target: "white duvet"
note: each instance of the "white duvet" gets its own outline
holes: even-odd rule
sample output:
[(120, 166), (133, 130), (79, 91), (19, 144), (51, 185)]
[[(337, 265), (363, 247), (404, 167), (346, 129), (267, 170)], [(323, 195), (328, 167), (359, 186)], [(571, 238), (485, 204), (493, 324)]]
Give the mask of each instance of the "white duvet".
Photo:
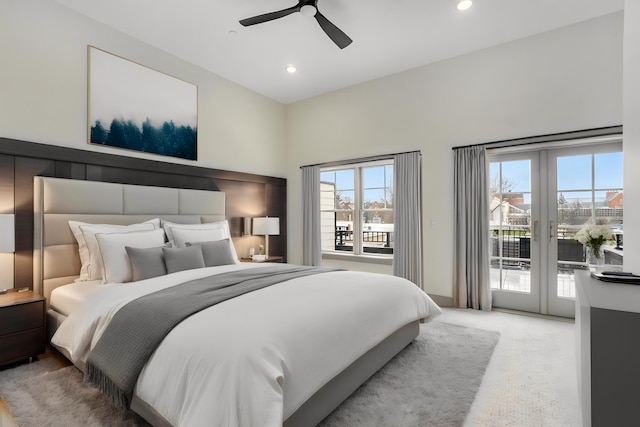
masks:
[[(430, 319), (440, 313), (439, 307), (423, 292), (410, 282), (393, 276), (345, 271), (338, 271), (294, 279), (229, 300), (191, 316), (172, 330), (152, 356), (138, 379), (135, 394), (175, 426), (279, 426), (323, 385), (368, 350), (405, 324), (421, 318)], [(93, 295), (64, 321), (52, 339), (52, 343), (65, 352), (77, 366), (83, 367), (91, 350), (118, 309), (135, 298), (184, 281), (239, 268), (260, 268), (266, 264), (242, 264), (185, 271), (138, 282), (109, 287)]]

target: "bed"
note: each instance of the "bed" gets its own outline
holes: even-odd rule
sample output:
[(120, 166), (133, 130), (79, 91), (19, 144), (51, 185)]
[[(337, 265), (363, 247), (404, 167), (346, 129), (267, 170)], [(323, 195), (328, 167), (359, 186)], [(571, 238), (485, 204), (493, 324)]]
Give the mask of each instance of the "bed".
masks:
[[(136, 381), (130, 407), (155, 426), (219, 425), (304, 426), (316, 425), (370, 376), (415, 338), (419, 332), (419, 321), (434, 318), (440, 311), (436, 304), (412, 283), (398, 277), (343, 271), (319, 271), (249, 292), (190, 315), (169, 332), (145, 364)], [(227, 262), (221, 264), (187, 269), (139, 280), (114, 280), (107, 285), (96, 279), (76, 281), (84, 272), (79, 247), (68, 223), (128, 225), (157, 222), (194, 225), (192, 229), (175, 236), (175, 241), (194, 239), (198, 224), (225, 224), (225, 193), (36, 177), (34, 201), (34, 288), (50, 302), (47, 317), (52, 344), (83, 371), (116, 315), (144, 295), (153, 295), (181, 284), (238, 274), (280, 274), (278, 270), (297, 267), (259, 263)], [(152, 230), (136, 231), (141, 237), (157, 239), (156, 225)], [(103, 266), (102, 273), (115, 278), (121, 273), (118, 269)], [(122, 239), (117, 231), (107, 239)], [(98, 240), (106, 246), (107, 236)]]

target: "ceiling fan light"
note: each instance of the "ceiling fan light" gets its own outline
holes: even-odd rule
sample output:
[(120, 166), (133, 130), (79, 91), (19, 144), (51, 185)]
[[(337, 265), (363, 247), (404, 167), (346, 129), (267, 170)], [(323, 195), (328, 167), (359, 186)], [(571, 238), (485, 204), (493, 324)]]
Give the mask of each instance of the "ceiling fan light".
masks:
[(312, 17), (316, 15), (317, 11), (317, 10), (314, 6), (310, 5), (305, 5), (301, 7), (300, 12), (303, 16)]
[(472, 6), (473, 2), (472, 0), (459, 0), (457, 4), (457, 9), (462, 11), (466, 10)]

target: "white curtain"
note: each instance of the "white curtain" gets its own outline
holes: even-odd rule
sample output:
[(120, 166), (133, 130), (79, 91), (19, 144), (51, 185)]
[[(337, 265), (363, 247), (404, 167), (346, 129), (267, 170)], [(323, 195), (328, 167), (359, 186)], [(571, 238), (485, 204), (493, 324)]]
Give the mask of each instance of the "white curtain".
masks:
[(322, 262), (321, 244), (320, 209), (320, 170), (319, 166), (304, 166), (302, 169), (302, 190), (303, 212), (303, 265), (321, 266)]
[(421, 163), (421, 155), (418, 151), (394, 155), (394, 242), (393, 275), (406, 278), (422, 288), (423, 284), (422, 258), (422, 233), (421, 220), (422, 216)]
[(489, 199), (488, 167), (486, 159), (486, 151), (484, 146), (461, 147), (454, 150), (454, 278), (454, 290), (453, 294), (454, 306), (486, 310), (491, 310), (490, 262)]

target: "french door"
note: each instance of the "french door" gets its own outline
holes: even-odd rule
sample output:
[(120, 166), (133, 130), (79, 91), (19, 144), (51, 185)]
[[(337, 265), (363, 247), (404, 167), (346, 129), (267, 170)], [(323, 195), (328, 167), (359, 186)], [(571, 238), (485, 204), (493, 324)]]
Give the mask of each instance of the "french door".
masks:
[[(574, 318), (575, 302), (575, 290), (574, 269), (587, 269), (583, 245), (575, 240), (575, 233), (587, 222), (606, 224), (614, 231), (622, 229), (622, 143), (618, 142), (596, 145), (576, 145), (560, 149), (546, 149), (490, 155), (491, 200), (490, 204), (491, 256), (491, 282), (494, 306)], [(622, 264), (622, 252), (612, 243), (605, 252), (607, 264)]]

